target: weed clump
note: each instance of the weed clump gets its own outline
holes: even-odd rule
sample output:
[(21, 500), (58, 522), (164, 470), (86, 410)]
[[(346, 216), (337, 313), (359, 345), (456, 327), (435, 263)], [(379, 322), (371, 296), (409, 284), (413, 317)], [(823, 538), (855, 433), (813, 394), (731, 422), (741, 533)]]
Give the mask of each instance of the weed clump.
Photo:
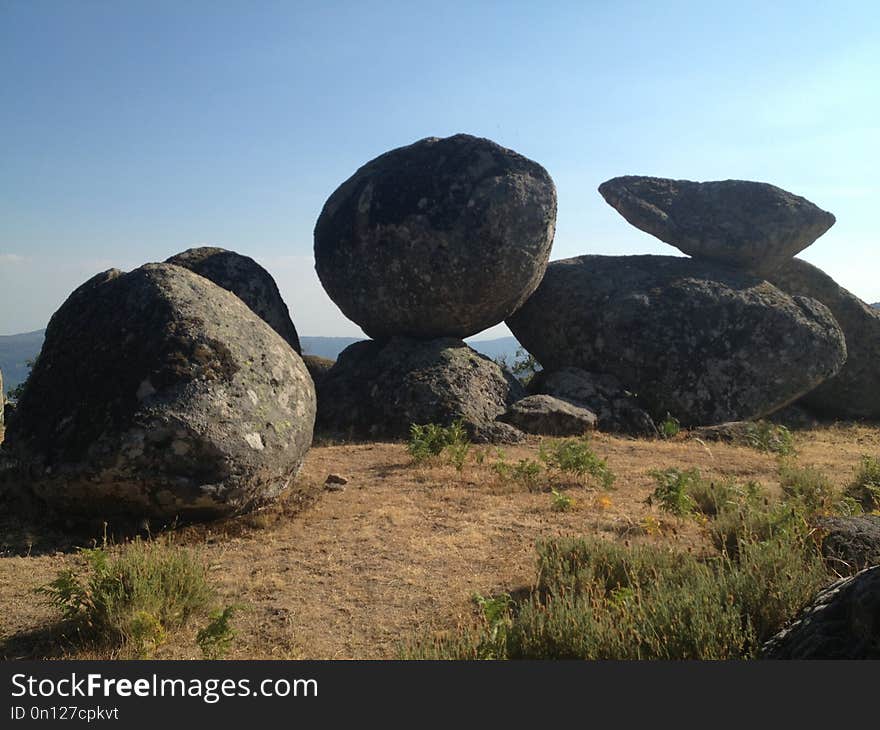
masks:
[(854, 480), (845, 490), (845, 496), (851, 499), (859, 505), (862, 510), (869, 512), (880, 510), (880, 459), (867, 456), (863, 456), (858, 471)]
[(450, 463), (459, 471), (463, 470), (470, 448), (470, 442), (466, 431), (463, 422), (459, 420), (446, 427), (434, 423), (424, 424), (411, 424), (410, 429), (410, 436), (407, 446), (408, 452), (417, 464), (426, 462), (437, 458), (445, 453)]

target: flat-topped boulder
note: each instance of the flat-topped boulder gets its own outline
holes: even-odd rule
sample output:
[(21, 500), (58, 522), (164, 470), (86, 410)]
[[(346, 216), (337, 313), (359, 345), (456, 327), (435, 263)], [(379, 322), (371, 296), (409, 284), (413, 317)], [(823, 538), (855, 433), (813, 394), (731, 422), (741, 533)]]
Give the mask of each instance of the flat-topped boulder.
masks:
[(789, 296), (766, 281), (742, 271), (695, 259), (654, 256), (584, 256), (552, 262), (534, 296), (506, 322), (518, 340), (549, 372), (568, 367), (612, 374), (638, 396), (640, 402), (653, 416), (662, 418), (668, 411), (684, 425), (707, 425), (762, 417), (803, 396), (839, 371), (847, 356), (842, 332), (828, 309), (815, 299)]
[(809, 246), (835, 223), (835, 217), (804, 198), (767, 183), (739, 180), (700, 182), (641, 176), (623, 176), (606, 181), (598, 188), (602, 197), (635, 227), (652, 235), (693, 257), (715, 261), (760, 273), (772, 271)]
[(114, 269), (96, 276), (74, 291), (49, 322), (42, 350), (27, 382), (3, 444), (4, 453), (16, 463), (18, 487), (64, 516), (113, 520), (117, 516), (170, 520), (206, 519), (244, 512), (277, 497), (296, 475), (311, 443), (315, 411), (315, 389), (302, 361), (292, 348), (238, 297), (180, 266), (150, 263), (127, 274)]
[(556, 436), (580, 436), (597, 428), (597, 415), (585, 407), (547, 395), (530, 395), (512, 404), (507, 411), (498, 417), (499, 421), (509, 424), (527, 433)]
[(247, 306), (272, 327), (297, 353), (301, 353), (300, 343), (287, 306), (282, 298), (274, 278), (252, 258), (217, 247), (199, 247), (190, 249), (169, 258), (166, 262), (187, 268), (239, 297)]
[(335, 364), (320, 381), (318, 391), (318, 428), (322, 433), (363, 438), (407, 438), (412, 424), (434, 423), (446, 426), (462, 419), (472, 438), (477, 441), (518, 440), (522, 435), (508, 425), (494, 422), (513, 403), (526, 395), (519, 381), (496, 363), (454, 338), (444, 338), (426, 341), (407, 338), (393, 338), (387, 342), (363, 341), (351, 345), (340, 354)]
[(337, 189), (326, 202), (315, 227), (314, 246), (317, 274), (331, 299), (372, 338), (379, 340), (398, 335), (427, 339), (443, 337), (465, 338), (499, 323), (525, 301), (539, 284), (548, 260), (555, 229), (556, 193), (552, 179), (542, 166), (489, 140), (461, 134), (446, 138), (428, 138), (388, 152), (367, 163)]
[(837, 375), (829, 379), (804, 396), (801, 403), (817, 414), (834, 418), (880, 418), (880, 310), (870, 306), (842, 287), (820, 269), (801, 259), (793, 259), (767, 277), (773, 284), (789, 294), (812, 297), (827, 306), (844, 333), (848, 353), (846, 362)]

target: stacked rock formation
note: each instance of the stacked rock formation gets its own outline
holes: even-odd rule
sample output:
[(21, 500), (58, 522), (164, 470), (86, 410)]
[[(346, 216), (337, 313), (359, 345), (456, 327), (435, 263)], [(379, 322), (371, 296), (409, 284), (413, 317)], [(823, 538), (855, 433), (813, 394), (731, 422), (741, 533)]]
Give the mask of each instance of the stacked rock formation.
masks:
[(763, 417), (792, 403), (839, 373), (848, 356), (844, 336), (834, 315), (815, 295), (776, 287), (765, 279), (791, 263), (793, 255), (812, 243), (834, 223), (834, 217), (802, 198), (768, 184), (744, 181), (696, 182), (629, 176), (602, 183), (598, 191), (628, 222), (689, 254), (691, 258), (654, 256), (586, 256), (551, 263), (536, 294), (506, 321), (519, 340), (550, 373), (567, 367), (612, 375), (654, 415), (674, 414), (684, 425), (705, 425)]
[(552, 179), (540, 165), (487, 139), (461, 134), (444, 139), (429, 138), (386, 153), (363, 166), (328, 198), (316, 224), (314, 249), (318, 276), (331, 299), (374, 340), (350, 346), (322, 378), (319, 390), (319, 426), (326, 431), (375, 437), (405, 435), (411, 423), (465, 421), (472, 433), (512, 439), (516, 431), (493, 420), (522, 395), (515, 380), (490, 360), (469, 349), (461, 340), (500, 322), (522, 304), (538, 286), (546, 267), (555, 230), (556, 192)]
[(61, 515), (85, 518), (206, 519), (243, 512), (270, 500), (286, 488), (297, 472), (310, 445), (316, 409), (314, 387), (302, 361), (289, 344), (236, 296), (189, 270), (172, 264), (148, 264), (127, 274), (114, 269), (98, 275), (75, 290), (50, 321), (41, 353), (27, 382), (3, 444), (4, 455), (13, 459), (21, 488)]

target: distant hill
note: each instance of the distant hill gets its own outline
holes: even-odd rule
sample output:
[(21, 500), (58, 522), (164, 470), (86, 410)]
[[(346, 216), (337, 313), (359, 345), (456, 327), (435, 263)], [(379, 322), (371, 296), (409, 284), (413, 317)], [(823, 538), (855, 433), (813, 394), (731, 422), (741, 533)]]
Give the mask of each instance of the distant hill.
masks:
[(28, 360), (35, 358), (42, 346), (45, 330), (6, 336), (0, 336), (0, 370), (3, 376), (3, 387), (6, 392), (15, 387), (25, 379), (29, 372), (27, 365)]
[(880, 309), (880, 302), (870, 305), (874, 308), (879, 309)]
[[(3, 375), (3, 386), (7, 391), (15, 387), (27, 377), (28, 373), (27, 361), (36, 357), (40, 350), (44, 337), (45, 329), (32, 332), (0, 337), (0, 369)], [(303, 352), (335, 360), (343, 349), (361, 339), (348, 337), (316, 337), (302, 336), (300, 339)], [(474, 349), (493, 359), (504, 358), (509, 362), (513, 361), (520, 346), (517, 340), (511, 336), (496, 339), (468, 342)]]

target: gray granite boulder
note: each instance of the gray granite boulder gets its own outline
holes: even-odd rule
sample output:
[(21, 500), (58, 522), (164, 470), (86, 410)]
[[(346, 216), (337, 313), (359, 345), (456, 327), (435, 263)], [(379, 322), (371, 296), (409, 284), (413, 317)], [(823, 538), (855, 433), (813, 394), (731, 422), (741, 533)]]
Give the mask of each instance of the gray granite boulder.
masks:
[(761, 273), (770, 272), (810, 245), (834, 224), (835, 217), (804, 198), (766, 183), (738, 180), (703, 182), (639, 176), (623, 176), (606, 181), (598, 189), (603, 198), (634, 226), (694, 257), (711, 260)]
[(819, 268), (799, 259), (793, 259), (767, 277), (774, 285), (791, 295), (812, 297), (827, 306), (844, 333), (847, 347), (847, 361), (836, 376), (827, 380), (805, 396), (800, 402), (816, 414), (834, 418), (880, 418), (880, 311), (870, 306), (840, 286)]
[(513, 403), (497, 420), (511, 425), (527, 433), (556, 436), (579, 436), (596, 429), (598, 419), (596, 414), (584, 407), (547, 395), (531, 395)]
[(818, 524), (822, 532), (822, 552), (831, 568), (839, 573), (854, 572), (880, 563), (880, 515), (869, 514), (844, 517), (824, 517), (819, 520)]
[(510, 426), (494, 422), (511, 404), (525, 396), (524, 389), (516, 378), (493, 361), (479, 354), (459, 340), (446, 338), (425, 341), (406, 338), (393, 338), (387, 342), (363, 341), (351, 345), (340, 354), (335, 364), (320, 381), (318, 391), (318, 429), (323, 433), (354, 437), (381, 438), (407, 438), (412, 424), (438, 423), (445, 426), (462, 419), (474, 441), (507, 441), (522, 438)]
[(596, 414), (598, 428), (603, 431), (621, 433), (634, 436), (655, 437), (658, 433), (652, 418), (639, 404), (637, 396), (623, 387), (618, 379), (611, 375), (588, 372), (572, 366), (554, 370), (542, 370), (536, 373), (527, 386), (531, 393), (549, 395), (588, 409)]
[(841, 579), (819, 593), (811, 604), (796, 618), (762, 647), (762, 659), (880, 659), (880, 567), (871, 567), (851, 577)]
[(210, 280), (219, 286), (235, 294), (278, 333), (297, 353), (301, 353), (300, 343), (287, 306), (282, 298), (274, 278), (253, 259), (225, 249), (213, 247), (191, 248), (170, 258), (166, 262), (186, 268)]
[(27, 382), (3, 444), (3, 452), (17, 464), (18, 486), (62, 515), (102, 519), (121, 517), (173, 519), (206, 519), (244, 512), (277, 496), (292, 482), (311, 443), (315, 411), (314, 386), (301, 359), (277, 333), (234, 295), (184, 268), (167, 264), (149, 264), (129, 273), (112, 270), (99, 274), (74, 291), (49, 322), (43, 349)]
[(334, 192), (326, 202), (315, 227), (314, 246), (317, 273), (330, 298), (371, 337), (378, 340), (398, 335), (418, 338), (467, 337), (499, 323), (525, 301), (539, 283), (547, 263), (555, 230), (556, 192), (552, 179), (540, 165), (487, 139), (461, 134), (446, 138), (428, 138), (384, 154), (363, 166)]
[(815, 299), (789, 296), (767, 282), (744, 272), (695, 259), (653, 256), (584, 256), (551, 263), (537, 292), (506, 322), (518, 340), (549, 371), (567, 367), (610, 373), (638, 395), (640, 403), (657, 418), (670, 413), (687, 426), (757, 419), (789, 404), (837, 373), (847, 357), (843, 334), (828, 309)]

